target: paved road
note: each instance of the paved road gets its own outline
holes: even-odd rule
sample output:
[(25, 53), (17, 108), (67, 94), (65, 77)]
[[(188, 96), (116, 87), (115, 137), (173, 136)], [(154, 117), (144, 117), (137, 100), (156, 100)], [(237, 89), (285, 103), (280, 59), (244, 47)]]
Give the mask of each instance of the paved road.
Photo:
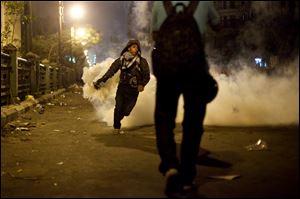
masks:
[[(22, 115), (14, 122), (2, 129), (1, 144), (1, 197), (122, 197), (137, 198), (145, 197), (159, 198), (163, 197), (164, 179), (157, 170), (159, 159), (156, 148), (154, 130), (154, 126), (145, 126), (128, 128), (126, 135), (112, 135), (111, 128), (97, 120), (91, 103), (83, 99), (80, 90), (75, 89), (58, 96), (50, 102), (56, 105), (45, 105), (45, 111), (41, 113), (36, 112), (32, 109)], [(298, 126), (268, 127), (224, 127), (206, 126), (202, 143), (202, 147), (211, 151), (210, 155), (199, 160), (197, 181), (200, 185), (198, 191), (200, 196), (211, 197), (299, 197), (299, 139)], [(260, 151), (249, 151), (244, 147), (255, 142), (259, 139), (265, 140), (269, 149)], [(208, 178), (211, 176), (232, 174), (241, 176), (232, 180), (216, 179)], [(181, 128), (179, 124), (175, 130), (175, 136), (179, 146), (181, 138)], [(231, 167), (221, 168), (226, 163), (231, 163)]]

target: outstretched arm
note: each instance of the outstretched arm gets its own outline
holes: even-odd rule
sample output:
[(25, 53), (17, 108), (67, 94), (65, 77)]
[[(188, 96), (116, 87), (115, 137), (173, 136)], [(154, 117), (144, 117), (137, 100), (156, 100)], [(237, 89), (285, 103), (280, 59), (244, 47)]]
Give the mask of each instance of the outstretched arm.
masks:
[(107, 71), (101, 78), (97, 80), (97, 83), (104, 82), (105, 82), (110, 78), (120, 69), (121, 63), (120, 59), (119, 58), (115, 60)]

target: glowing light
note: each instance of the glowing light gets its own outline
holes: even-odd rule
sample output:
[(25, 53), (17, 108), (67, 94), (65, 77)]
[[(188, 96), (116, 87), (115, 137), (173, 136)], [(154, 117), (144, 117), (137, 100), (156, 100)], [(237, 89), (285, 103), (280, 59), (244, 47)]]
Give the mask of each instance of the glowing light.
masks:
[(79, 27), (76, 31), (76, 36), (79, 37), (83, 37), (84, 36), (86, 32), (85, 28), (80, 27), (80, 29)]
[(266, 60), (262, 58), (255, 58), (255, 64), (262, 68), (267, 68), (268, 66)]
[(75, 19), (79, 19), (83, 17), (84, 13), (84, 10), (81, 8), (83, 7), (81, 7), (77, 5), (78, 6), (75, 6), (70, 9), (70, 13), (71, 17)]
[(255, 58), (255, 62), (256, 64), (260, 64), (262, 60), (262, 58)]

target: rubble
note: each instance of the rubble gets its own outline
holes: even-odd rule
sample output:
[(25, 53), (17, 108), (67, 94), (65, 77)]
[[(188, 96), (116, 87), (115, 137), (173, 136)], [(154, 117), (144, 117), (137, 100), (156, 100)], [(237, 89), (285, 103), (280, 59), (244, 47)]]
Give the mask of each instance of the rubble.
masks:
[(268, 149), (267, 143), (263, 140), (259, 139), (255, 144), (251, 144), (245, 147), (248, 151), (255, 151), (264, 150)]

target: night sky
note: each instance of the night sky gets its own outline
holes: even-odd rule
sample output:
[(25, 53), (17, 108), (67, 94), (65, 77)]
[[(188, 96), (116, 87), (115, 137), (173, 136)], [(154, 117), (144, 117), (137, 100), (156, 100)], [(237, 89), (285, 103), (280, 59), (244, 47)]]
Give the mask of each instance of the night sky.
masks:
[[(111, 37), (123, 38), (123, 40), (127, 40), (128, 26), (128, 1), (63, 1), (64, 9), (64, 27), (70, 27), (74, 22), (78, 26), (90, 24), (95, 29), (102, 34), (102, 39), (101, 43), (90, 50), (96, 53), (100, 55), (98, 57), (102, 55), (102, 59), (106, 55), (107, 48), (111, 48), (110, 43)], [(37, 17), (43, 17), (47, 16), (55, 18), (57, 14), (58, 6), (57, 1), (36, 1), (32, 3), (33, 7), (33, 14)], [(76, 5), (81, 6), (85, 12), (83, 18), (77, 21), (73, 19), (70, 15), (70, 9)]]
[[(136, 29), (136, 23), (139, 20), (144, 21), (148, 21), (148, 19), (140, 13), (132, 17), (132, 13), (129, 13), (129, 6), (132, 5), (132, 1), (63, 1), (64, 7), (64, 17), (65, 27), (68, 28), (76, 23), (79, 26), (89, 24), (102, 34), (102, 41), (91, 50), (97, 53), (98, 61), (100, 61), (112, 55), (108, 51), (116, 50), (117, 46), (116, 44), (112, 44), (112, 40), (119, 41), (119, 45), (123, 45), (128, 39), (128, 32)], [(240, 31), (240, 36), (236, 39), (243, 41), (239, 43), (246, 43), (250, 45), (254, 45), (258, 50), (265, 47), (260, 43), (263, 41), (262, 37), (264, 36), (262, 31), (255, 26), (262, 20), (264, 20), (272, 15), (272, 11), (265, 9), (268, 7), (266, 2), (253, 2), (252, 6), (257, 13), (259, 13), (259, 20), (254, 21), (243, 28), (246, 30)], [(37, 1), (32, 3), (33, 5), (34, 15), (39, 16), (44, 16), (48, 15), (54, 18), (58, 16), (58, 1)], [(84, 17), (78, 21), (75, 20), (70, 17), (70, 9), (75, 5), (80, 5), (85, 11)], [(274, 32), (276, 32), (281, 29), (274, 29)], [(132, 25), (129, 28), (129, 20)], [(143, 2), (139, 2), (141, 5)]]

